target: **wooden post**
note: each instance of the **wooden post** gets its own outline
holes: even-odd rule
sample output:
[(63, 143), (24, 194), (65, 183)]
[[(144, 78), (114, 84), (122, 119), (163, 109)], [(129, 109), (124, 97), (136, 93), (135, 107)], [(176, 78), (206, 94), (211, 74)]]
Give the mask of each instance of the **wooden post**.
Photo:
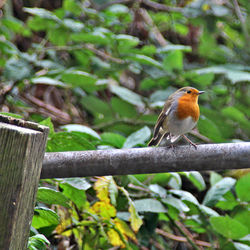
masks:
[(35, 201), (36, 193), (39, 181), (45, 149), (49, 128), (33, 123), (0, 115), (0, 249), (5, 249), (22, 250), (27, 249), (27, 244)]

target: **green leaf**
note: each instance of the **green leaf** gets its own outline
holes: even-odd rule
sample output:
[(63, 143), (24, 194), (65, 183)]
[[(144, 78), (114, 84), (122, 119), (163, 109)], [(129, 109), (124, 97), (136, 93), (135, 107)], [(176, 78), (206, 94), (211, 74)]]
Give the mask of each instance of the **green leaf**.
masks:
[(250, 200), (250, 174), (247, 174), (239, 179), (236, 184), (235, 190), (238, 197), (241, 201), (249, 202)]
[(233, 218), (235, 219), (244, 225), (248, 228), (248, 232), (250, 232), (250, 208), (248, 207), (242, 207), (240, 206), (233, 210), (234, 214)]
[(204, 205), (199, 205), (199, 209), (204, 213), (209, 216), (219, 216), (219, 214), (214, 210)]
[(181, 200), (190, 202), (196, 205), (199, 205), (199, 203), (197, 199), (190, 193), (186, 191), (182, 190), (179, 190), (172, 189), (168, 190), (168, 192), (175, 195), (180, 197), (181, 199)]
[(86, 32), (77, 33), (73, 33), (70, 37), (71, 40), (77, 42), (93, 43), (94, 44), (105, 45), (109, 43), (109, 39), (103, 32), (97, 31), (93, 31), (95, 32), (84, 33)]
[(235, 66), (233, 65), (216, 65), (218, 66), (214, 66), (197, 70), (196, 69), (196, 73), (201, 74), (209, 73), (220, 74), (224, 74), (226, 78), (228, 78), (233, 84), (244, 81), (250, 81), (250, 73), (239, 70), (235, 70)]
[(112, 97), (111, 99), (111, 103), (112, 109), (122, 117), (124, 117), (133, 118), (137, 116), (137, 112), (134, 106), (131, 104), (121, 99), (116, 97)]
[(67, 28), (74, 32), (79, 32), (84, 28), (84, 24), (81, 22), (73, 20), (74, 19), (65, 18), (63, 21), (63, 25)]
[(212, 84), (213, 81), (215, 77), (216, 76), (212, 73), (200, 74), (200, 75), (195, 73), (194, 76), (192, 73), (192, 77), (188, 77), (188, 79), (189, 79), (194, 83), (198, 84), (200, 86), (204, 87), (209, 85)]
[[(84, 190), (84, 191), (88, 190), (91, 186), (92, 185), (88, 183), (85, 178), (77, 177), (73, 178), (65, 178), (61, 180), (63, 181), (60, 181), (60, 184), (67, 184), (71, 186), (72, 187), (73, 187), (78, 190)], [(61, 179), (56, 179), (59, 180)]]
[(66, 87), (66, 85), (62, 82), (58, 80), (48, 77), (38, 77), (36, 78), (32, 78), (31, 81), (33, 84), (39, 84), (52, 85), (62, 87)]
[(162, 199), (162, 202), (168, 205), (170, 205), (177, 209), (180, 212), (188, 212), (190, 210), (186, 204), (181, 201), (181, 200), (176, 198), (172, 196), (168, 196), (167, 198)]
[(234, 209), (238, 204), (239, 206), (239, 202), (237, 201), (236, 200), (234, 196), (231, 191), (229, 191), (225, 194), (224, 194), (220, 201), (216, 204), (216, 208), (217, 207), (224, 210), (230, 210)]
[(29, 237), (28, 244), (28, 249), (31, 250), (44, 250), (46, 249), (46, 245), (50, 245), (50, 243), (46, 237), (42, 234), (36, 234), (36, 235)]
[(176, 51), (172, 51), (164, 58), (163, 65), (164, 69), (171, 72), (175, 70), (181, 71), (182, 69), (183, 71), (183, 53), (181, 51), (177, 50)]
[(137, 46), (140, 40), (136, 37), (130, 35), (124, 34), (118, 34), (120, 35), (116, 35), (115, 38), (116, 40), (121, 41), (126, 41), (124, 42), (129, 43), (130, 46)]
[(246, 227), (236, 220), (231, 218), (228, 216), (219, 216), (217, 217), (212, 217), (210, 218), (210, 222), (214, 230), (225, 237), (231, 239), (239, 239), (247, 235), (248, 234), (248, 230)]
[(192, 171), (188, 172), (184, 172), (185, 176), (193, 183), (195, 187), (197, 187), (199, 191), (203, 191), (206, 187), (206, 186), (205, 182), (202, 176), (199, 172), (195, 171)]
[(101, 134), (101, 138), (104, 144), (105, 143), (106, 143), (113, 146), (117, 148), (122, 148), (123, 145), (125, 141), (126, 140), (124, 136), (117, 134), (108, 132)]
[[(67, 180), (60, 183), (59, 185), (63, 190), (63, 194), (71, 200), (76, 205), (78, 209), (83, 209), (87, 203), (85, 191), (87, 189), (87, 185), (85, 188), (85, 184), (82, 185), (79, 180), (75, 181), (71, 179), (76, 179), (74, 178), (69, 178), (72, 180)], [(76, 185), (77, 187), (77, 188), (75, 187)]]
[(150, 57), (144, 55), (136, 54), (137, 55), (129, 56), (128, 59), (141, 63), (139, 64), (143, 64), (151, 66), (154, 66), (159, 68), (162, 69), (162, 64)]
[(223, 177), (219, 174), (213, 171), (211, 171), (210, 176), (210, 185), (213, 186), (214, 185), (222, 179)]
[(46, 187), (40, 187), (37, 192), (37, 196), (36, 198), (38, 202), (40, 202), (51, 205), (54, 204), (60, 205), (68, 208), (70, 207), (68, 203), (69, 200), (60, 192), (57, 191)]
[(204, 205), (212, 207), (213, 206), (221, 199), (223, 195), (231, 189), (234, 185), (236, 181), (232, 178), (230, 177), (226, 177), (224, 178), (209, 189), (204, 198), (203, 203)]
[(168, 187), (169, 186), (174, 189), (181, 189), (182, 183), (182, 181), (180, 175), (177, 173), (171, 173), (172, 179), (171, 177), (168, 183)]
[(49, 136), (52, 136), (54, 133), (54, 126), (51, 120), (51, 117), (48, 117), (48, 118), (40, 122), (39, 124), (41, 124), (41, 125), (49, 127)]
[[(116, 201), (118, 194), (118, 189), (116, 184), (112, 176), (109, 177), (110, 180), (108, 188), (108, 191), (112, 206), (113, 204), (115, 207), (117, 202)], [(107, 176), (106, 178), (108, 178)]]
[(53, 44), (58, 46), (62, 46), (66, 45), (69, 40), (69, 31), (62, 27), (56, 27), (48, 30), (47, 34), (49, 41)]
[(32, 75), (32, 69), (31, 65), (25, 60), (21, 59), (10, 58), (6, 63), (3, 73), (4, 77), (8, 80), (12, 80), (16, 81), (28, 78)]
[(110, 88), (111, 92), (115, 94), (125, 101), (134, 105), (140, 106), (144, 107), (144, 104), (142, 100), (142, 97), (139, 95), (124, 87), (117, 86), (115, 85), (111, 85)]
[(171, 51), (177, 51), (175, 50), (179, 51), (190, 52), (192, 51), (192, 47), (191, 46), (179, 45), (166, 45), (166, 46), (158, 48), (157, 51), (157, 53), (163, 53)]
[(250, 246), (249, 248), (249, 245), (244, 244), (236, 242), (233, 242), (233, 244), (236, 249), (237, 250), (249, 250)]
[(201, 114), (198, 124), (198, 129), (201, 134), (206, 136), (212, 140), (212, 141), (216, 142), (220, 142), (224, 141), (224, 140), (221, 135), (221, 133), (216, 124), (211, 120), (202, 115)]
[(153, 192), (159, 195), (161, 198), (165, 198), (167, 196), (167, 192), (166, 189), (165, 189), (159, 185), (157, 184), (151, 184), (150, 186), (149, 184), (149, 189)]
[(139, 144), (142, 144), (150, 138), (151, 134), (151, 133), (150, 129), (146, 126), (141, 129), (133, 133), (128, 137), (124, 143), (123, 148), (131, 148)]
[(32, 221), (32, 226), (37, 229), (44, 227), (53, 226), (55, 226), (59, 224), (59, 217), (53, 210), (43, 207), (36, 207), (34, 210), (34, 215)]
[(45, 19), (49, 19), (57, 22), (60, 23), (62, 22), (57, 16), (50, 11), (47, 10), (42, 8), (23, 8), (25, 12), (26, 12), (33, 15), (38, 16)]
[(247, 122), (247, 118), (245, 117), (244, 113), (241, 112), (241, 111), (234, 107), (230, 106), (231, 107), (226, 107), (221, 110), (222, 114), (227, 117), (237, 122), (241, 123), (245, 123)]
[(79, 16), (81, 13), (81, 7), (79, 3), (74, 0), (64, 0), (63, 3), (63, 9), (64, 9), (72, 13), (77, 16)]
[(67, 71), (61, 75), (62, 80), (65, 82), (70, 84), (74, 87), (80, 87), (84, 90), (91, 92), (95, 91), (97, 88), (95, 84), (97, 80), (97, 77), (86, 72), (82, 71)]
[(101, 137), (92, 129), (86, 126), (79, 124), (68, 124), (60, 127), (63, 129), (67, 129), (65, 130), (69, 132), (77, 131), (75, 132), (80, 132), (90, 135), (90, 136), (95, 138), (97, 139), (101, 139)]
[(167, 212), (167, 210), (162, 204), (160, 201), (153, 199), (140, 199), (142, 200), (138, 200), (134, 201), (135, 207), (137, 212), (146, 212), (159, 213), (163, 212), (163, 213)]
[(23, 116), (18, 114), (11, 113), (7, 112), (0, 112), (1, 115), (8, 116), (19, 119), (23, 119)]
[(104, 121), (113, 119), (112, 118), (112, 112), (110, 112), (110, 106), (105, 102), (94, 96), (90, 95), (86, 96), (85, 96), (81, 99), (81, 103), (84, 107), (86, 109), (94, 115), (99, 121)]
[(86, 135), (85, 133), (77, 132), (57, 132), (59, 133), (54, 133), (48, 141), (47, 144), (47, 150), (50, 152), (55, 152), (74, 151), (91, 150), (95, 150), (95, 146), (86, 139)]

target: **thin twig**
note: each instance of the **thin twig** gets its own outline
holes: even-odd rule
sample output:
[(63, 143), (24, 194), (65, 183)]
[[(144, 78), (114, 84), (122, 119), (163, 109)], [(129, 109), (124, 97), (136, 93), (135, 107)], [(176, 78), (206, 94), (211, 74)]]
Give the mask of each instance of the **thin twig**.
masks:
[[(155, 229), (156, 233), (170, 239), (181, 242), (187, 242), (187, 239), (185, 237), (181, 236), (177, 236), (173, 234), (166, 232), (164, 230), (157, 228)], [(211, 247), (211, 244), (207, 242), (199, 240), (195, 240), (197, 239), (194, 240), (197, 245), (205, 247)]]
[(149, 7), (150, 7), (155, 10), (158, 11), (176, 12), (182, 12), (183, 10), (182, 8), (176, 7), (171, 7), (164, 4), (162, 4), (148, 0), (142, 0), (142, 4), (143, 3)]
[(14, 81), (11, 86), (7, 86), (3, 87), (0, 91), (0, 104), (3, 104), (5, 101), (6, 97), (10, 92), (11, 94), (11, 92), (18, 83), (18, 81)]
[(155, 39), (156, 39), (160, 46), (166, 46), (167, 44), (167, 42), (161, 33), (158, 28), (154, 23), (152, 19), (146, 10), (141, 8), (140, 11), (141, 15), (143, 18), (146, 24), (147, 23), (151, 29), (151, 31), (154, 35)]
[(200, 248), (199, 248), (195, 242), (194, 243), (193, 236), (191, 239), (190, 235), (187, 234), (178, 224), (179, 223), (176, 223), (167, 213), (166, 215), (170, 221), (179, 231), (187, 240), (187, 242), (191, 245), (193, 249), (198, 250), (202, 249)]
[(116, 58), (110, 55), (103, 51), (96, 49), (93, 45), (89, 44), (80, 44), (82, 45), (68, 46), (53, 46), (45, 47), (41, 50), (47, 50), (64, 51), (68, 51), (75, 50), (86, 49), (91, 51), (98, 56), (99, 56), (105, 60), (111, 61), (115, 63), (121, 64), (125, 64), (126, 62), (127, 61), (117, 58)]
[(55, 115), (60, 117), (66, 123), (70, 123), (72, 120), (70, 116), (65, 112), (62, 111), (51, 105), (47, 104), (39, 99), (29, 94), (23, 94), (23, 96), (26, 100), (27, 101), (38, 106), (39, 107), (44, 109), (50, 112)]
[(236, 14), (240, 21), (242, 30), (244, 34), (247, 44), (248, 43), (250, 39), (248, 32), (248, 31), (245, 20), (241, 12), (240, 7), (237, 0), (232, 0), (235, 10)]

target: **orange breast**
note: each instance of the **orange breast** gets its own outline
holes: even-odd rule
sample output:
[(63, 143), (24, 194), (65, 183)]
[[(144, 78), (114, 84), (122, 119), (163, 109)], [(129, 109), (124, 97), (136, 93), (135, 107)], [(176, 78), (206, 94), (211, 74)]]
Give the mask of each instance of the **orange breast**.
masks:
[(193, 121), (197, 121), (199, 118), (200, 113), (198, 103), (198, 98), (190, 98), (184, 95), (184, 96), (179, 99), (177, 111), (177, 115), (179, 119), (184, 119), (190, 116), (195, 120)]

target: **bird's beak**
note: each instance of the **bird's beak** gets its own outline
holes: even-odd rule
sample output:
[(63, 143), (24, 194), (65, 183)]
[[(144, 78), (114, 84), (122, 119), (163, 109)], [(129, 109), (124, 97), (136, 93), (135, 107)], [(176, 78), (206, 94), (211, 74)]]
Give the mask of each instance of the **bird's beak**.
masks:
[(204, 93), (206, 92), (204, 91), (200, 91), (199, 90), (198, 95), (200, 95)]

